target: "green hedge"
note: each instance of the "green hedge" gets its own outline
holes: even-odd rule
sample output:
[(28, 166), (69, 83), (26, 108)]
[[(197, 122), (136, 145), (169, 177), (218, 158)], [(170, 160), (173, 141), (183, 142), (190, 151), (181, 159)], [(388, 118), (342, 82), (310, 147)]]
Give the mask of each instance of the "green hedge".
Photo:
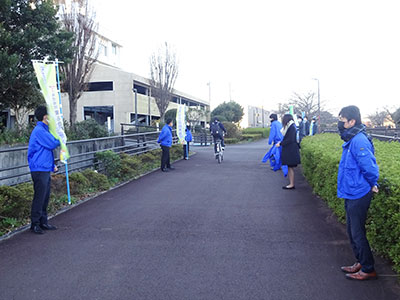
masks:
[[(395, 270), (400, 273), (400, 155), (400, 143), (396, 142), (385, 142), (374, 140), (376, 158), (380, 171), (379, 187), (380, 192), (374, 196), (369, 212), (369, 217), (367, 223), (367, 235), (373, 249), (393, 261)], [(305, 176), (313, 188), (314, 192), (323, 198), (334, 211), (340, 221), (345, 222), (344, 200), (336, 198), (338, 165), (341, 157), (343, 143), (337, 134), (330, 134), (326, 133), (311, 137), (307, 137), (302, 140), (301, 151), (302, 166)]]
[(270, 128), (246, 128), (242, 130), (242, 134), (260, 134), (262, 137), (267, 138), (269, 135)]
[[(96, 171), (89, 169), (79, 172), (74, 172), (69, 175), (71, 198), (72, 203), (76, 203), (78, 200), (108, 189), (117, 184), (135, 178), (160, 166), (161, 149), (156, 149), (143, 154), (132, 156), (125, 154), (118, 154), (111, 151), (100, 152), (95, 155), (98, 163)], [(0, 236), (14, 229), (30, 222), (30, 213), (31, 203), (33, 196), (33, 187), (31, 183), (26, 183), (13, 186), (0, 186)], [(61, 174), (52, 175), (51, 197), (48, 209), (49, 214), (53, 214), (67, 205), (67, 197), (66, 180), (65, 175)], [(182, 149), (181, 145), (173, 145), (170, 151), (171, 161), (177, 160), (182, 157)]]

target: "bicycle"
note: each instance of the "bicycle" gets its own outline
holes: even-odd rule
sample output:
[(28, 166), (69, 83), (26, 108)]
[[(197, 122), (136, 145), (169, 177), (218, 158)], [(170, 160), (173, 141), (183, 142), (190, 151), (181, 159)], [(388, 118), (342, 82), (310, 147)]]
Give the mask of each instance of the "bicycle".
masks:
[(223, 161), (223, 149), (221, 145), (221, 139), (217, 139), (215, 143), (215, 150), (216, 148), (215, 157), (217, 159), (219, 164)]

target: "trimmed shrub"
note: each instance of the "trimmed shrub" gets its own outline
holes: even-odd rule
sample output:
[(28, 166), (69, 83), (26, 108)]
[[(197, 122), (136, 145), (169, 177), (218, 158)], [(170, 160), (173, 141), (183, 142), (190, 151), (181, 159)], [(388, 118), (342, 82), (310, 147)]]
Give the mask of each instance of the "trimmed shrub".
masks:
[(227, 136), (226, 134), (225, 138), (235, 138), (240, 139), (241, 133), (241, 132), (237, 125), (231, 122), (222, 122), (227, 132)]
[(262, 137), (267, 138), (269, 135), (270, 128), (246, 128), (242, 130), (242, 134), (260, 134)]
[(78, 172), (75, 172), (70, 174), (69, 175), (70, 191), (71, 195), (75, 195), (78, 196), (88, 194), (92, 192), (93, 192), (93, 190), (90, 186), (90, 182), (89, 181), (82, 173)]
[(224, 140), (226, 144), (234, 144), (239, 143), (240, 140), (237, 138), (225, 138)]
[(117, 179), (120, 178), (121, 160), (120, 155), (110, 150), (106, 150), (108, 151), (100, 152), (95, 153), (95, 157), (98, 163), (96, 166), (96, 170), (103, 173), (107, 176), (109, 180), (113, 179)]
[[(376, 158), (380, 171), (380, 178), (378, 182), (380, 191), (379, 193), (375, 195), (369, 210), (369, 216), (367, 222), (367, 234), (372, 247), (381, 254), (391, 259), (394, 264), (394, 268), (398, 273), (400, 270), (400, 170), (399, 166), (400, 156), (400, 143), (394, 142), (391, 143), (374, 140)], [(301, 156), (304, 175), (312, 186), (315, 193), (322, 197), (334, 211), (340, 221), (345, 222), (344, 199), (338, 199), (336, 195), (337, 187), (337, 177), (338, 167), (342, 152), (342, 142), (337, 134), (331, 134), (327, 133), (304, 138), (302, 141)]]
[(82, 171), (82, 175), (88, 179), (90, 188), (95, 191), (101, 191), (108, 190), (111, 186), (107, 178), (104, 174), (99, 173), (90, 169), (84, 169), (86, 170)]
[(75, 140), (90, 139), (95, 138), (104, 137), (109, 135), (107, 130), (105, 126), (103, 125), (98, 124), (94, 119), (90, 119), (75, 123), (73, 127), (69, 125), (65, 126), (66, 135), (67, 135), (69, 140)]
[(242, 140), (246, 140), (251, 141), (258, 140), (262, 138), (262, 133), (253, 133), (251, 134), (242, 134), (241, 139)]

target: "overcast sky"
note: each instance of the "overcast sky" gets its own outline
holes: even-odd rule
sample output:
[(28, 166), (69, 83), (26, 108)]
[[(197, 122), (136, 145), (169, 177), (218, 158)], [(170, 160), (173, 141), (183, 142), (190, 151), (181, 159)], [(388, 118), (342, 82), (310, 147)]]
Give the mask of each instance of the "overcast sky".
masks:
[(393, 0), (273, 0), (249, 0), (245, 1), (227, 0), (204, 0), (200, 1), (182, 0), (147, 0), (139, 1), (117, 0), (94, 0), (99, 22), (108, 29), (114, 39), (123, 45), (122, 68), (145, 77), (149, 77), (149, 56), (166, 41), (175, 47), (179, 60), (179, 75), (175, 87), (179, 90), (208, 101), (209, 93), (207, 82), (211, 81), (211, 108), (230, 99), (239, 102), (247, 111), (247, 105), (262, 106), (268, 110), (276, 109), (279, 102), (284, 103), (296, 92), (302, 94), (312, 91), (317, 92), (317, 82), (311, 78), (320, 79), (321, 98), (327, 109), (336, 115), (342, 106), (353, 104), (359, 106), (364, 116), (384, 107), (400, 107), (400, 34), (399, 1)]

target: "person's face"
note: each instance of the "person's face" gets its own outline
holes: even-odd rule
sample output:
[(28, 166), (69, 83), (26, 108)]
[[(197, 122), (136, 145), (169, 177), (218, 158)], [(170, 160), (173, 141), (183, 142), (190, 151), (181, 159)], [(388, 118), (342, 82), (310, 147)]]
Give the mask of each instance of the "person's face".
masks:
[(47, 126), (49, 124), (49, 120), (48, 115), (44, 115), (42, 122), (46, 124)]
[(352, 120), (347, 120), (347, 118), (340, 116), (339, 117), (339, 121), (344, 123), (343, 124), (344, 128), (348, 129), (354, 126), (356, 122), (353, 118)]
[(173, 126), (173, 122), (171, 122), (168, 124), (171, 128)]

